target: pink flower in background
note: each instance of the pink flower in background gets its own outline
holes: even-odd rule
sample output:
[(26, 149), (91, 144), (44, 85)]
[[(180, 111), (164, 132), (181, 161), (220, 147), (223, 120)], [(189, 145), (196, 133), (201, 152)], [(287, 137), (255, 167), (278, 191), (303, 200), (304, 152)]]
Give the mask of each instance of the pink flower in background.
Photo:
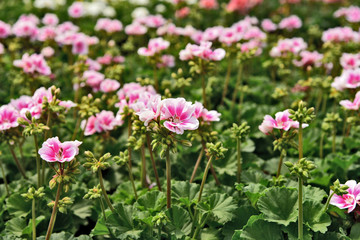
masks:
[(135, 21), (141, 24), (151, 28), (157, 28), (165, 24), (166, 23), (166, 19), (163, 16), (159, 15), (149, 15), (147, 16), (135, 19)]
[(20, 19), (13, 25), (12, 29), (12, 33), (15, 34), (16, 37), (30, 37), (31, 39), (35, 39), (39, 31), (37, 25), (33, 22), (32, 21), (20, 20)]
[(224, 29), (224, 27), (222, 26), (216, 26), (208, 28), (202, 33), (202, 37), (201, 41), (215, 41), (221, 34)]
[(86, 61), (86, 65), (90, 66), (89, 67), (89, 70), (100, 71), (102, 66), (101, 65), (101, 64), (94, 60), (90, 58), (87, 58)]
[(204, 121), (207, 122), (220, 121), (220, 119), (221, 113), (218, 112), (214, 110), (210, 110), (210, 111), (204, 108), (202, 111), (201, 116)]
[(85, 12), (85, 9), (82, 2), (74, 2), (68, 9), (68, 13), (70, 17), (75, 18), (79, 18), (83, 16)]
[(298, 67), (302, 67), (311, 66), (320, 67), (322, 64), (323, 54), (321, 54), (316, 51), (311, 52), (309, 51), (303, 51), (299, 54), (301, 58), (301, 60), (300, 61), (296, 60), (293, 60), (294, 65)]
[(360, 38), (359, 33), (354, 31), (349, 27), (335, 27), (337, 28), (332, 28), (327, 30), (323, 32), (322, 37), (322, 41), (325, 42), (333, 42), (337, 43), (342, 42), (359, 42)]
[(60, 162), (60, 163), (72, 161), (79, 152), (79, 147), (82, 143), (82, 142), (75, 140), (77, 141), (70, 141), (60, 142), (58, 137), (54, 137), (46, 140), (42, 145), (38, 152), (41, 158), (46, 161), (49, 162)]
[(60, 101), (59, 106), (65, 107), (66, 109), (70, 109), (77, 106), (78, 105), (70, 100), (65, 100), (67, 101)]
[(199, 121), (193, 116), (195, 109), (191, 102), (187, 102), (184, 98), (170, 98), (162, 101), (161, 114), (161, 120), (165, 120), (164, 125), (168, 130), (177, 134), (183, 134), (185, 130), (193, 130), (197, 129), (199, 125)]
[(170, 42), (167, 41), (160, 37), (158, 38), (150, 39), (147, 48), (143, 47), (138, 49), (138, 54), (142, 56), (152, 56), (166, 49), (170, 46)]
[(32, 97), (33, 100), (35, 104), (42, 104), (44, 101), (44, 97), (46, 97), (47, 101), (50, 102), (53, 98), (51, 91), (51, 88), (46, 89), (45, 87), (39, 87), (41, 88), (37, 89)]
[(53, 56), (55, 52), (53, 48), (51, 47), (46, 47), (41, 50), (41, 54), (45, 57), (48, 58)]
[(160, 68), (164, 68), (166, 67), (171, 68), (175, 66), (175, 57), (171, 55), (164, 55), (162, 56), (161, 57), (161, 62), (159, 63), (157, 63), (157, 67)]
[(338, 18), (341, 17), (345, 17), (345, 18), (348, 22), (357, 23), (355, 22), (360, 22), (360, 8), (357, 6), (351, 6), (347, 8), (341, 8), (337, 10), (334, 14), (334, 16)]
[(345, 108), (349, 110), (359, 110), (360, 104), (360, 91), (356, 93), (355, 98), (353, 101), (348, 100), (344, 100), (340, 101), (340, 105), (341, 105)]
[(244, 42), (246, 43), (241, 44), (241, 52), (248, 52), (254, 49), (257, 49), (255, 53), (255, 56), (259, 56), (262, 52), (262, 45), (263, 45), (261, 41), (255, 40), (251, 40), (248, 42)]
[[(334, 194), (330, 201), (330, 204), (335, 206), (341, 209), (348, 209), (348, 213), (352, 212), (356, 207), (358, 202), (360, 199), (360, 184), (353, 180), (349, 180), (345, 183), (349, 188), (347, 189), (348, 193), (341, 196)], [(330, 191), (330, 196), (333, 192), (334, 191)]]
[(226, 53), (224, 49), (220, 48), (213, 50), (211, 49), (212, 43), (210, 42), (201, 42), (200, 46), (193, 44), (187, 44), (186, 48), (185, 49), (180, 51), (179, 55), (181, 61), (193, 59), (194, 57), (198, 57), (205, 60), (219, 61), (223, 59), (224, 58)]
[(42, 20), (42, 23), (46, 25), (55, 26), (58, 24), (59, 20), (57, 16), (57, 15), (50, 13), (46, 13)]
[(297, 16), (295, 15), (291, 15), (293, 16), (290, 16), (281, 20), (279, 24), (279, 28), (281, 29), (285, 29), (291, 31), (294, 29), (296, 29), (301, 28), (302, 24), (302, 23), (301, 19)]
[(269, 19), (264, 19), (261, 23), (261, 27), (267, 32), (273, 32), (273, 31), (277, 30), (277, 25), (274, 23)]
[(279, 57), (286, 56), (291, 53), (296, 55), (301, 51), (306, 49), (307, 47), (307, 45), (302, 38), (293, 38), (289, 39), (283, 39), (279, 40), (276, 46), (271, 49), (270, 54), (271, 57)]
[(106, 65), (107, 65), (111, 64), (113, 56), (112, 58), (112, 55), (108, 54), (104, 54), (106, 55), (97, 58), (96, 60), (99, 64)]
[(19, 117), (19, 114), (17, 110), (13, 107), (8, 105), (3, 105), (5, 106), (0, 107), (0, 131), (9, 130), (7, 129), (13, 128), (18, 126), (17, 118)]
[(49, 66), (47, 64), (45, 60), (43, 55), (39, 54), (32, 54), (30, 57), (28, 53), (26, 53), (22, 56), (22, 60), (16, 60), (13, 62), (14, 66), (21, 68), (22, 68), (25, 73), (31, 73), (29, 74), (37, 73), (41, 75), (49, 75), (51, 74), (51, 70)]
[(225, 28), (221, 33), (219, 37), (219, 42), (226, 44), (228, 46), (230, 46), (235, 43), (239, 41), (242, 37), (242, 35), (237, 32), (236, 29), (232, 28)]
[(218, 8), (218, 4), (217, 0), (200, 0), (199, 3), (199, 7), (205, 9), (216, 9)]
[(98, 31), (103, 30), (107, 32), (108, 33), (112, 33), (121, 31), (123, 28), (123, 27), (122, 23), (118, 20), (113, 20), (106, 18), (101, 18), (99, 19), (98, 19), (96, 24), (95, 26), (95, 30)]
[(99, 133), (112, 130), (117, 126), (119, 126), (123, 124), (123, 123), (120, 119), (116, 118), (115, 117), (113, 112), (104, 110), (94, 116), (91, 116), (88, 120), (88, 121), (85, 127), (86, 120), (84, 120), (81, 125), (82, 129), (84, 129), (85, 128), (84, 133), (85, 137), (93, 134), (97, 132)]
[(79, 31), (79, 27), (75, 25), (71, 22), (70, 21), (66, 21), (66, 22), (61, 23), (63, 24), (58, 25), (56, 29), (57, 29), (58, 34), (63, 34), (67, 32), (70, 32), (75, 33)]
[(136, 22), (133, 23), (125, 27), (125, 33), (128, 35), (144, 35), (147, 31), (147, 27), (144, 26)]
[(257, 5), (261, 4), (264, 1), (262, 0), (230, 0), (230, 1), (227, 6), (227, 11), (232, 12), (237, 11), (241, 13), (247, 12), (249, 10)]
[(257, 27), (249, 27), (244, 33), (243, 38), (246, 40), (256, 39), (257, 40), (262, 40), (266, 39), (266, 35), (265, 33), (261, 31), (261, 29)]
[(343, 68), (346, 69), (355, 69), (360, 67), (360, 54), (355, 54), (343, 53), (340, 59), (340, 63)]
[(175, 17), (180, 19), (185, 18), (190, 14), (190, 8), (188, 7), (184, 7), (180, 9), (175, 12)]
[(73, 54), (86, 55), (88, 54), (89, 48), (90, 43), (89, 42), (90, 39), (84, 34), (79, 33), (79, 34), (74, 35), (74, 38), (72, 44), (72, 52)]
[[(263, 121), (259, 128), (260, 131), (267, 135), (275, 129), (280, 129), (286, 131), (287, 131), (291, 128), (299, 128), (299, 122), (295, 121), (290, 118), (291, 114), (286, 109), (285, 111), (276, 113), (275, 115), (275, 119), (268, 115), (265, 116)], [(308, 126), (308, 124), (302, 124), (303, 129), (304, 128)]]
[(342, 74), (334, 79), (334, 81), (331, 85), (331, 86), (340, 91), (344, 91), (343, 90), (348, 88), (353, 89), (359, 87), (360, 87), (360, 68), (353, 70), (351, 69), (347, 70), (343, 70)]
[(101, 82), (105, 79), (105, 76), (101, 73), (97, 72), (93, 70), (89, 70), (84, 72), (82, 78), (86, 80), (86, 84), (91, 87), (92, 87), (93, 91), (96, 92), (100, 90), (100, 86)]
[(161, 96), (157, 94), (155, 95), (150, 95), (150, 96), (147, 102), (143, 103), (143, 107), (138, 111), (136, 111), (136, 113), (139, 117), (140, 120), (143, 121), (145, 126), (148, 126), (149, 122), (153, 120), (156, 120), (160, 115), (161, 105), (162, 107)]
[(37, 40), (44, 42), (44, 41), (49, 40), (55, 39), (57, 36), (56, 28), (53, 26), (47, 26), (40, 28), (38, 33), (37, 36)]
[(11, 36), (11, 25), (8, 24), (0, 20), (0, 38), (7, 38), (10, 34)]
[(105, 80), (101, 82), (100, 86), (100, 90), (105, 93), (107, 93), (115, 91), (120, 87), (120, 83), (118, 81), (110, 79), (105, 79)]

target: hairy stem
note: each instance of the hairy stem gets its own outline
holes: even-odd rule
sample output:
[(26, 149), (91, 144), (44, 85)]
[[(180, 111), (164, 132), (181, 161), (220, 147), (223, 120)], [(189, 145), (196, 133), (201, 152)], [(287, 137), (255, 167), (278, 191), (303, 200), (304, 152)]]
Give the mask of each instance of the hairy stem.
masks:
[(33, 198), (32, 201), (32, 236), (33, 238), (31, 239), (36, 240), (36, 222), (35, 207), (35, 198)]
[(18, 169), (23, 177), (26, 179), (27, 179), (27, 177), (25, 173), (25, 171), (19, 161), (14, 151), (14, 150), (10, 144), (8, 144), (10, 151), (16, 164)]
[(285, 156), (286, 155), (281, 152), (280, 155), (279, 165), (278, 166), (276, 178), (278, 178), (280, 175), (282, 166), (283, 160)]
[(169, 147), (166, 151), (166, 169), (167, 187), (167, 207), (168, 209), (171, 208), (171, 163), (170, 158)]
[(332, 198), (335, 193), (336, 192), (332, 192), (330, 196), (328, 198), (324, 208), (324, 211), (327, 211), (328, 208), (330, 203), (331, 198)]
[(336, 128), (335, 124), (333, 124), (332, 135), (332, 153), (335, 153), (336, 151)]
[(299, 176), (298, 183), (299, 183), (298, 190), (298, 209), (299, 213), (298, 220), (298, 238), (299, 240), (303, 240), (303, 179), (300, 177)]
[(55, 202), (53, 208), (52, 213), (48, 227), (48, 228), (45, 240), (49, 240), (50, 238), (52, 233), (56, 218), (58, 204), (60, 197), (61, 190), (62, 186), (62, 183), (59, 183), (56, 195)]
[(241, 142), (239, 138), (237, 140), (237, 182), (240, 183), (241, 179), (242, 164), (241, 153)]
[(146, 135), (147, 145), (149, 151), (150, 157), (152, 164), (156, 181), (159, 191), (163, 191), (162, 190), (158, 174), (155, 161), (154, 159), (153, 152), (151, 146), (151, 141), (149, 133), (147, 131)]
[(324, 142), (325, 132), (323, 132), (321, 133), (320, 144), (319, 156), (322, 160), (324, 156), (323, 155), (323, 148)]
[(100, 205), (105, 222), (106, 220), (105, 207), (103, 201), (101, 197), (99, 199)]
[(36, 153), (35, 151), (36, 157), (36, 161), (37, 177), (37, 181), (38, 179), (37, 185), (38, 189), (42, 184), (41, 177), (40, 164), (40, 160), (38, 152), (39, 151), (38, 144), (37, 136), (38, 135), (34, 134), (34, 141), (35, 147)]
[(238, 71), (238, 74), (237, 78), (236, 83), (233, 94), (232, 99), (231, 110), (234, 106), (236, 101), (237, 94), (240, 86), (241, 88), (242, 84), (242, 75), (243, 65), (240, 63)]
[(127, 164), (128, 169), (129, 173), (129, 177), (133, 190), (136, 201), (138, 198), (138, 197), (135, 184), (134, 181), (134, 180), (131, 170), (129, 166), (129, 164)]
[(202, 201), (201, 200), (202, 194), (206, 180), (209, 169), (212, 161), (212, 157), (209, 157), (208, 162), (205, 169), (203, 177), (201, 184), (198, 198), (198, 202)]
[(106, 190), (104, 186), (102, 174), (101, 169), (100, 170), (99, 168), (98, 173), (100, 184), (102, 191), (104, 197), (107, 204), (113, 213), (115, 210), (110, 201), (106, 192)]
[(200, 153), (198, 157), (193, 171), (190, 179), (190, 183), (192, 183), (195, 177), (196, 172), (198, 168), (204, 153), (204, 149), (202, 146)]
[(10, 196), (10, 192), (9, 189), (8, 184), (5, 173), (2, 162), (0, 159), (0, 167), (3, 178), (4, 184), (6, 189), (7, 195), (8, 196)]
[(222, 96), (221, 102), (220, 105), (223, 105), (225, 100), (228, 88), (229, 83), (230, 81), (231, 71), (233, 59), (231, 56), (229, 58), (227, 70), (226, 76), (225, 80), (224, 85)]
[(145, 149), (144, 145), (142, 145), (140, 151), (141, 149), (141, 183), (143, 188), (148, 187), (148, 184), (146, 180), (146, 164)]

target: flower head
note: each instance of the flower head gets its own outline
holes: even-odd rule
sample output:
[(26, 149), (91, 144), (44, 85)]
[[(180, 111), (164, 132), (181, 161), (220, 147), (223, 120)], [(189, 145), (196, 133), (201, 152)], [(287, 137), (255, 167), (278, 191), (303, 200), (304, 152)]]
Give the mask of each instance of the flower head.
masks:
[(46, 140), (42, 145), (38, 152), (41, 158), (46, 161), (49, 162), (60, 162), (60, 163), (72, 161), (79, 152), (79, 147), (82, 143), (82, 142), (75, 140), (77, 141), (66, 141), (62, 143), (60, 142), (58, 137), (54, 137)]
[[(341, 196), (334, 194), (329, 203), (341, 209), (348, 209), (348, 213), (352, 212), (355, 208), (357, 204), (360, 199), (360, 183), (355, 183), (357, 182), (353, 180), (349, 180), (344, 184), (350, 187), (347, 190), (348, 193)], [(332, 191), (330, 191), (330, 196), (332, 193)]]

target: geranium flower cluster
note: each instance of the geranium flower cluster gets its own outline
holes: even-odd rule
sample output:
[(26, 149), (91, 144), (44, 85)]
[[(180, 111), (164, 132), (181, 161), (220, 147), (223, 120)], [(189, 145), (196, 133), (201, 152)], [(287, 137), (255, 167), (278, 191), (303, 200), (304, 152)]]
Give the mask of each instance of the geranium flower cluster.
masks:
[(167, 41), (160, 37), (158, 38), (150, 39), (147, 48), (143, 47), (142, 47), (138, 49), (138, 54), (142, 56), (145, 56), (150, 57), (155, 55), (166, 49), (170, 46), (170, 42)]
[(30, 74), (37, 74), (44, 75), (46, 76), (51, 74), (51, 70), (44, 58), (45, 57), (41, 54), (34, 54), (30, 55), (27, 53), (25, 53), (20, 60), (16, 60), (13, 62), (14, 66), (21, 68), (22, 68), (25, 73)]
[(123, 28), (123, 27), (122, 23), (118, 20), (114, 19), (114, 20), (106, 18), (102, 18), (98, 19), (96, 24), (95, 26), (95, 30), (98, 31), (102, 30), (108, 33), (120, 32)]
[(345, 108), (349, 110), (359, 110), (360, 104), (360, 91), (358, 92), (357, 92), (353, 101), (347, 100), (342, 100), (340, 101), (340, 105), (341, 105)]
[[(41, 116), (43, 111), (42, 107), (45, 97), (50, 102), (53, 97), (50, 87), (48, 90), (42, 87), (35, 91), (34, 95), (32, 96), (23, 95), (17, 99), (12, 99), (9, 104), (5, 105), (0, 108), (0, 130), (2, 131), (7, 130), (11, 128), (17, 127), (18, 125), (17, 118), (21, 117), (26, 120), (26, 113), (29, 112), (34, 119), (39, 119)], [(75, 106), (74, 102), (67, 100), (69, 101), (60, 101), (59, 105), (68, 109), (69, 109)]]
[(226, 7), (227, 11), (232, 12), (237, 11), (243, 13), (248, 11), (263, 2), (263, 0), (230, 0), (230, 1)]
[(334, 82), (330, 85), (334, 88), (340, 91), (342, 91), (345, 89), (354, 89), (360, 86), (360, 68), (356, 68), (358, 69), (347, 69), (343, 70), (342, 74), (334, 79)]
[(290, 55), (288, 54), (292, 54), (296, 55), (301, 51), (306, 49), (307, 47), (307, 45), (302, 38), (292, 38), (290, 39), (285, 39), (279, 40), (276, 46), (271, 49), (270, 54), (271, 57), (284, 57)]
[[(356, 207), (360, 199), (360, 183), (356, 183), (356, 181), (354, 180), (350, 180), (345, 183), (349, 188), (347, 190), (348, 193), (341, 196), (334, 194), (329, 203), (341, 209), (348, 209), (348, 213), (352, 212)], [(333, 191), (330, 191), (330, 195), (332, 195)]]
[(96, 116), (91, 116), (87, 121), (83, 120), (81, 124), (81, 128), (84, 129), (84, 135), (87, 136), (92, 135), (96, 133), (100, 133), (109, 131), (113, 130), (116, 126), (120, 126), (124, 123), (123, 122), (119, 114), (115, 118), (115, 116), (113, 112), (104, 110), (99, 113), (96, 114)]
[(337, 27), (326, 30), (322, 34), (322, 41), (325, 42), (332, 42), (336, 43), (347, 42), (354, 42), (356, 43), (360, 41), (360, 35), (359, 33), (354, 31), (349, 27)]
[(298, 55), (302, 58), (299, 60), (293, 60), (294, 65), (298, 67), (305, 67), (309, 66), (320, 67), (322, 64), (323, 54), (321, 54), (316, 51), (311, 52), (309, 51), (303, 51)]
[(335, 17), (337, 18), (341, 17), (345, 17), (345, 18), (348, 22), (355, 23), (360, 22), (360, 8), (357, 6), (351, 6), (347, 8), (341, 8), (337, 10), (334, 14)]
[(85, 81), (86, 85), (90, 86), (92, 88), (93, 92), (98, 92), (99, 90), (102, 92), (106, 93), (113, 92), (119, 89), (120, 85), (121, 84), (117, 81), (112, 79), (105, 79), (105, 75), (101, 73), (94, 70), (88, 70), (84, 72), (82, 77)]
[(189, 43), (184, 50), (181, 50), (179, 54), (180, 58), (180, 60), (184, 61), (193, 59), (196, 57), (209, 61), (218, 61), (222, 60), (225, 56), (226, 53), (224, 49), (220, 48), (213, 50), (211, 49), (212, 43), (210, 42), (201, 42), (200, 45), (192, 44)]
[(360, 67), (360, 54), (354, 54), (346, 53), (342, 53), (342, 55), (340, 59), (340, 63), (344, 70), (345, 69), (355, 69)]
[(46, 140), (42, 145), (38, 152), (41, 158), (46, 161), (49, 162), (59, 162), (61, 163), (68, 162), (72, 161), (79, 152), (79, 147), (82, 143), (82, 142), (75, 140), (77, 141), (70, 141), (60, 142), (59, 138), (58, 137), (54, 137)]
[[(299, 128), (299, 122), (295, 121), (290, 118), (291, 115), (288, 110), (284, 110), (286, 111), (276, 113), (275, 115), (275, 119), (269, 115), (266, 115), (262, 123), (259, 127), (259, 130), (265, 134), (268, 135), (273, 132), (273, 129), (277, 129), (287, 131), (291, 130), (289, 129)], [(304, 128), (308, 126), (308, 124), (302, 124), (302, 128)]]
[(79, 18), (87, 16), (91, 16), (94, 17), (102, 14), (103, 15), (107, 17), (113, 17), (117, 14), (114, 8), (110, 6), (104, 1), (82, 2), (84, 1), (76, 1), (72, 3), (72, 4), (68, 9), (68, 13), (70, 17), (75, 18)]
[(281, 20), (278, 26), (279, 26), (279, 29), (285, 29), (291, 31), (295, 29), (301, 28), (302, 24), (302, 23), (301, 19), (297, 16), (295, 15), (291, 15), (293, 16), (290, 16)]

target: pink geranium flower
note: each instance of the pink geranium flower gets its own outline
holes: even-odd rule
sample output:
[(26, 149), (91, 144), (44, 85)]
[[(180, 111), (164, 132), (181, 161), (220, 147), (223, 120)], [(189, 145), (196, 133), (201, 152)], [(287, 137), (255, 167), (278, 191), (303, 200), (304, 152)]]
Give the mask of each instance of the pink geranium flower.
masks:
[(344, 100), (340, 101), (340, 105), (341, 105), (345, 108), (349, 110), (359, 110), (360, 104), (360, 91), (356, 93), (355, 98), (353, 101), (348, 100)]
[[(292, 128), (299, 128), (299, 122), (295, 121), (290, 118), (291, 114), (286, 109), (285, 111), (276, 113), (275, 115), (275, 119), (268, 115), (265, 116), (263, 121), (259, 128), (260, 131), (267, 135), (272, 132), (274, 128), (276, 129), (280, 129), (286, 131), (287, 131)], [(308, 124), (302, 124), (303, 129), (304, 128), (308, 126)]]
[(85, 12), (85, 10), (82, 2), (74, 2), (68, 9), (68, 13), (70, 17), (75, 18), (79, 18), (83, 16)]
[(279, 24), (279, 28), (281, 29), (285, 29), (291, 31), (294, 29), (296, 29), (301, 28), (302, 24), (302, 23), (301, 19), (297, 16), (295, 15), (291, 15), (293, 16), (290, 16), (281, 20)]
[(293, 60), (294, 65), (298, 67), (304, 67), (311, 66), (320, 67), (322, 63), (323, 55), (324, 54), (321, 54), (316, 51), (311, 52), (309, 51), (302, 51), (300, 54), (301, 59), (299, 60), (301, 61), (295, 60)]
[(83, 73), (83, 79), (85, 79), (87, 85), (91, 87), (95, 93), (96, 92), (100, 90), (101, 81), (102, 82), (105, 78), (105, 76), (101, 73), (97, 72), (93, 70), (88, 70)]
[(288, 56), (288, 54), (293, 54), (297, 55), (300, 51), (305, 50), (307, 47), (307, 45), (302, 38), (292, 38), (290, 39), (283, 39), (279, 40), (276, 46), (271, 49), (270, 54), (271, 57), (281, 57)]
[(19, 117), (19, 114), (17, 110), (11, 106), (7, 105), (3, 105), (5, 106), (0, 107), (0, 131), (9, 130), (7, 129), (13, 128), (18, 126), (17, 118)]
[(138, 49), (138, 54), (142, 56), (152, 56), (166, 49), (170, 46), (170, 42), (167, 41), (160, 37), (158, 38), (150, 39), (147, 48), (143, 47)]
[(8, 24), (0, 20), (0, 38), (7, 38), (10, 34), (11, 36), (11, 26)]
[(201, 119), (206, 122), (219, 121), (220, 121), (220, 118), (221, 114), (214, 110), (212, 110), (210, 111), (203, 107), (202, 103), (199, 102), (195, 102), (194, 107), (195, 109), (193, 115), (195, 117), (198, 119)]
[(199, 7), (205, 9), (216, 9), (218, 8), (218, 4), (217, 0), (200, 0), (199, 3)]
[(143, 121), (145, 126), (148, 126), (149, 122), (158, 118), (160, 114), (162, 104), (160, 95), (156, 94), (157, 95), (150, 95), (150, 96), (147, 102), (145, 102), (142, 104), (142, 108), (137, 111), (136, 113), (139, 117), (140, 120)]
[(277, 25), (274, 23), (269, 19), (264, 19), (261, 24), (261, 27), (267, 32), (272, 32), (276, 30), (277, 29)]
[(327, 30), (323, 32), (322, 37), (322, 41), (325, 42), (333, 42), (337, 43), (344, 42), (359, 42), (360, 38), (359, 33), (354, 31), (349, 27), (335, 27), (337, 28), (332, 28)]
[(144, 35), (147, 31), (147, 27), (144, 26), (136, 22), (133, 23), (125, 27), (125, 33), (128, 35)]
[(42, 20), (42, 23), (46, 25), (55, 26), (58, 24), (59, 20), (57, 16), (57, 15), (50, 13), (46, 13)]
[(211, 49), (212, 43), (210, 42), (201, 42), (200, 46), (195, 44), (187, 44), (186, 48), (185, 49), (180, 51), (179, 56), (180, 56), (180, 60), (189, 60), (195, 58), (193, 57), (198, 57), (205, 60), (219, 61), (223, 59), (224, 58), (226, 53), (224, 49), (220, 48), (213, 50)]
[(83, 126), (80, 126), (84, 129), (85, 128), (84, 133), (85, 137), (93, 134), (97, 132), (99, 133), (112, 130), (117, 126), (121, 126), (123, 122), (117, 118), (115, 118), (114, 113), (110, 111), (106, 111), (104, 110), (94, 116), (91, 116), (88, 120), (88, 121), (85, 127), (85, 125), (86, 121), (84, 120), (81, 125)]
[(100, 86), (100, 90), (105, 93), (107, 93), (115, 91), (120, 87), (120, 83), (118, 81), (110, 79), (105, 79), (105, 80), (101, 82)]
[(62, 143), (60, 142), (58, 137), (54, 137), (46, 140), (42, 145), (38, 152), (41, 158), (46, 161), (49, 162), (60, 162), (60, 163), (72, 161), (79, 152), (79, 147), (82, 143), (82, 142), (75, 140), (77, 141), (66, 141)]
[(340, 59), (340, 63), (343, 68), (346, 69), (355, 69), (360, 67), (360, 54), (355, 54), (343, 53)]
[(42, 54), (34, 54), (30, 55), (27, 53), (25, 53), (20, 60), (16, 60), (13, 62), (14, 66), (21, 68), (22, 68), (25, 73), (34, 74), (32, 73), (37, 73), (41, 75), (49, 75), (51, 74), (51, 70), (49, 66), (47, 64)]
[(360, 70), (359, 68), (354, 70), (351, 69), (347, 70), (343, 70), (342, 74), (334, 79), (334, 81), (331, 85), (331, 86), (340, 91), (344, 91), (343, 90), (348, 88), (352, 89), (356, 88), (360, 86)]
[(96, 24), (95, 26), (95, 30), (98, 31), (102, 30), (108, 33), (112, 33), (121, 31), (123, 28), (123, 27), (122, 23), (118, 20), (113, 20), (106, 18), (102, 18), (98, 19)]
[(187, 102), (184, 98), (170, 98), (162, 101), (161, 114), (161, 120), (165, 120), (164, 125), (169, 131), (174, 132), (178, 134), (183, 134), (185, 130), (193, 130), (197, 129), (199, 125), (199, 121), (193, 115), (195, 108), (191, 102)]
[[(350, 187), (347, 189), (348, 193), (341, 196), (334, 194), (329, 203), (341, 209), (348, 209), (348, 213), (352, 212), (356, 207), (358, 202), (360, 199), (360, 183), (355, 183), (357, 182), (353, 180), (349, 180), (344, 184)], [(332, 193), (332, 191), (330, 191), (330, 196)]]

